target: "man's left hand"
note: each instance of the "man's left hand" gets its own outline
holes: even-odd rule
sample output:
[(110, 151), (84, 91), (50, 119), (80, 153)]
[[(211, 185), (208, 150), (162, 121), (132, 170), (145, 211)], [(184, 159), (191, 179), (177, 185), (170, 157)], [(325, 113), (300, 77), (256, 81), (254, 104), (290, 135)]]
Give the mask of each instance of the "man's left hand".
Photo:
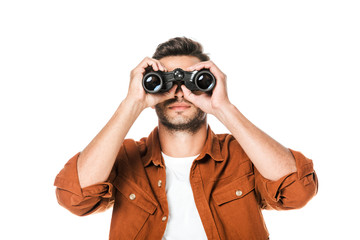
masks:
[(191, 102), (205, 112), (216, 116), (217, 111), (226, 105), (230, 104), (227, 93), (226, 79), (226, 75), (211, 61), (207, 61), (205, 62), (201, 62), (190, 67), (185, 70), (190, 71), (198, 71), (204, 69), (208, 69), (215, 76), (216, 80), (216, 85), (211, 94), (200, 92), (192, 92), (183, 85), (181, 87), (184, 94), (185, 99)]

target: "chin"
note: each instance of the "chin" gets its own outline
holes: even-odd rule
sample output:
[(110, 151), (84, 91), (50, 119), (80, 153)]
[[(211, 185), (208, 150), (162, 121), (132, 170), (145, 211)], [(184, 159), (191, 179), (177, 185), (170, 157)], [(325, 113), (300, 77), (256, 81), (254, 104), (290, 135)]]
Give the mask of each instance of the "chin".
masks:
[(192, 133), (196, 133), (205, 123), (206, 126), (206, 114), (201, 109), (197, 108), (192, 108), (187, 111), (172, 112), (167, 109), (159, 107), (155, 108), (159, 119), (159, 123), (165, 127), (170, 131), (178, 132), (180, 131)]

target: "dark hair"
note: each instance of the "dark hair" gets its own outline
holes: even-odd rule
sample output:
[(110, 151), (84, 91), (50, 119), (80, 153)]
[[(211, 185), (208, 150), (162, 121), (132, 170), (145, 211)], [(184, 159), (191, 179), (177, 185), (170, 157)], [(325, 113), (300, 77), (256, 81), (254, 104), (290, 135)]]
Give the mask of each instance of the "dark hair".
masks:
[(158, 45), (154, 54), (153, 53), (153, 58), (158, 60), (164, 57), (171, 56), (179, 56), (184, 55), (193, 56), (199, 58), (200, 61), (206, 61), (210, 60), (209, 56), (207, 54), (203, 53), (203, 48), (201, 44), (200, 43), (185, 37), (175, 37), (177, 38), (172, 38), (165, 42)]

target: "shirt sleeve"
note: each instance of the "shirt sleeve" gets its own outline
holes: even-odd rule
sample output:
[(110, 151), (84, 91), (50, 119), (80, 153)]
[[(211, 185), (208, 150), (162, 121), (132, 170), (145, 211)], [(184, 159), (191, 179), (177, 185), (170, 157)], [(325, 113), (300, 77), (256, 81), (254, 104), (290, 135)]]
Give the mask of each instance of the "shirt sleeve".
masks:
[(265, 209), (288, 210), (301, 208), (306, 205), (308, 201), (317, 194), (318, 188), (318, 181), (317, 176), (313, 168), (313, 162), (309, 159), (299, 152), (290, 149), (290, 150), (296, 161), (297, 171), (289, 174), (275, 181), (268, 180), (261, 175), (255, 167), (255, 184), (261, 207)]
[(71, 212), (77, 215), (82, 216), (88, 215), (92, 213), (104, 211), (113, 205), (113, 186), (111, 183), (111, 179), (113, 179), (114, 171), (111, 173), (108, 181), (83, 188), (81, 188), (79, 181), (77, 167), (77, 161), (80, 153), (78, 153), (68, 161), (64, 167), (59, 173), (56, 177), (54, 184), (56, 187), (56, 196), (59, 204), (67, 209)]

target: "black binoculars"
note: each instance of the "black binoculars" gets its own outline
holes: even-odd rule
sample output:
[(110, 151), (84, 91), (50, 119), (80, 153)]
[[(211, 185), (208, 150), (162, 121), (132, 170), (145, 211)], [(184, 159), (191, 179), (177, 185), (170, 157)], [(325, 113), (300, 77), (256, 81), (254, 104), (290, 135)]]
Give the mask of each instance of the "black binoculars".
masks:
[(174, 84), (184, 84), (189, 90), (194, 91), (200, 91), (207, 92), (212, 90), (216, 84), (216, 80), (213, 74), (209, 70), (205, 69), (199, 71), (195, 71), (189, 72), (178, 68), (170, 72), (153, 71), (146, 73), (143, 78), (142, 83), (144, 90), (149, 93), (153, 93), (164, 92), (168, 91), (172, 88)]

